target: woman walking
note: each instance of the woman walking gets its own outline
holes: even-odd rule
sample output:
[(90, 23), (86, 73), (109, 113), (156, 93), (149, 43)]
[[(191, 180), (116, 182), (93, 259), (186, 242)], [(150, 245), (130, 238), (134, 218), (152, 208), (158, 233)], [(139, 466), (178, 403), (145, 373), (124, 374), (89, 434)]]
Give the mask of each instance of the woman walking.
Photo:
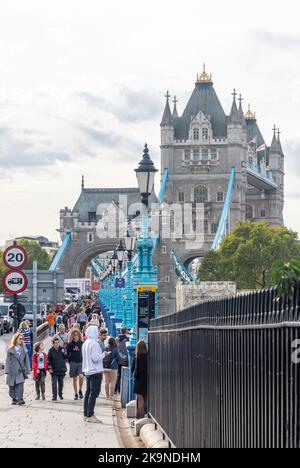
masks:
[[(82, 347), (83, 343), (82, 336), (80, 330), (73, 328), (71, 331), (68, 345), (67, 346), (67, 353), (68, 359), (70, 366), (70, 376), (73, 380), (73, 386), (75, 394), (74, 400), (78, 400), (78, 398), (83, 399), (83, 395), (82, 391), (83, 381), (84, 377), (82, 373)], [(77, 382), (79, 385), (79, 393), (78, 391), (78, 387)]]
[(30, 327), (27, 322), (28, 321), (22, 321), (20, 325), (19, 332), (20, 333), (21, 333), (24, 339), (24, 343), (28, 353), (28, 357), (30, 368), (31, 370), (32, 352), (32, 340), (31, 342), (32, 333)]
[(9, 395), (12, 399), (12, 405), (24, 405), (25, 403), (23, 398), (24, 392), (24, 383), (25, 379), (27, 379), (30, 372), (30, 367), (29, 363), (27, 350), (24, 344), (24, 336), (20, 333), (16, 333), (13, 337), (9, 348), (7, 352), (5, 367), (6, 383), (9, 387)]
[(104, 349), (110, 354), (103, 359), (105, 386), (106, 399), (112, 399), (114, 394), (117, 379), (118, 371), (118, 365), (121, 360), (118, 350), (115, 338), (110, 337), (108, 341), (108, 346)]
[(65, 351), (68, 343), (68, 335), (65, 330), (65, 326), (64, 325), (60, 325), (59, 327), (59, 331), (57, 335), (56, 336), (58, 337), (59, 341), (60, 348), (61, 346)]
[(147, 353), (147, 344), (143, 341), (138, 341), (136, 349), (136, 355), (133, 360), (131, 370), (134, 376), (134, 382), (133, 391), (137, 396), (136, 419), (144, 418), (145, 414), (145, 409), (147, 398), (147, 360), (148, 358)]
[(89, 326), (97, 326), (98, 330), (100, 326), (100, 324), (99, 319), (97, 314), (93, 312), (92, 317), (89, 323)]
[(48, 369), (48, 363), (47, 354), (43, 352), (44, 350), (44, 344), (41, 342), (37, 342), (34, 347), (35, 352), (32, 357), (33, 379), (35, 380), (36, 394), (36, 400), (40, 400), (40, 396), (42, 395), (42, 400), (45, 400), (45, 384), (46, 376)]

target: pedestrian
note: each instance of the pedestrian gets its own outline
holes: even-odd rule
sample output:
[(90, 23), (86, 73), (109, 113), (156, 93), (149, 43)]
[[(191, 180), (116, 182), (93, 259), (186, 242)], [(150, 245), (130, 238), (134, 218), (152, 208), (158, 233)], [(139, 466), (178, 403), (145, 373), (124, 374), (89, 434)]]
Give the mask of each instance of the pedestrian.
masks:
[(131, 368), (131, 371), (134, 377), (134, 382), (133, 391), (137, 396), (136, 405), (136, 419), (144, 418), (145, 414), (145, 410), (147, 399), (147, 361), (148, 357), (147, 346), (144, 341), (138, 341), (136, 348), (136, 355), (133, 360)]
[(108, 340), (108, 344), (105, 350), (109, 353), (103, 360), (104, 373), (105, 383), (105, 387), (106, 399), (112, 399), (114, 394), (117, 379), (118, 371), (118, 365), (121, 360), (118, 350), (115, 338), (111, 337)]
[[(74, 400), (78, 400), (78, 398), (83, 399), (83, 395), (82, 390), (84, 377), (82, 371), (82, 349), (83, 343), (82, 336), (80, 330), (73, 328), (71, 331), (68, 345), (67, 346), (67, 353), (68, 359), (70, 366), (70, 371), (69, 375), (73, 380), (73, 386), (75, 394)], [(78, 391), (77, 380), (79, 385), (79, 393)]]
[(88, 320), (87, 316), (85, 312), (85, 308), (83, 307), (81, 307), (80, 312), (77, 317), (77, 322), (78, 322), (80, 326), (80, 328), (81, 332), (83, 329), (83, 328), (88, 321)]
[(103, 353), (105, 350), (105, 341), (107, 340), (108, 336), (108, 332), (106, 328), (102, 328), (100, 329), (99, 338), (99, 344), (102, 351)]
[(59, 331), (57, 335), (55, 336), (57, 336), (59, 340), (59, 344), (61, 348), (66, 349), (68, 342), (68, 335), (65, 330), (65, 326), (64, 325), (60, 325), (59, 327)]
[(47, 316), (47, 319), (49, 327), (49, 334), (52, 338), (54, 335), (54, 326), (56, 321), (56, 317), (54, 312), (52, 311), (51, 310)]
[(48, 353), (48, 363), (49, 371), (51, 375), (52, 383), (52, 395), (53, 393), (52, 401), (57, 401), (57, 393), (62, 401), (63, 399), (63, 388), (64, 378), (67, 371), (65, 360), (67, 359), (67, 355), (64, 350), (59, 344), (59, 338), (55, 336), (52, 340), (53, 345), (50, 349)]
[(116, 392), (120, 392), (121, 382), (122, 367), (127, 367), (128, 365), (128, 352), (126, 343), (128, 343), (129, 339), (127, 335), (128, 331), (125, 327), (121, 329), (121, 332), (116, 339), (116, 341), (119, 353), (121, 359), (119, 363), (118, 364), (118, 375), (116, 385)]
[(30, 372), (30, 368), (27, 349), (24, 343), (24, 338), (22, 333), (17, 332), (13, 337), (10, 346), (7, 351), (5, 367), (6, 383), (9, 387), (9, 395), (12, 399), (12, 405), (24, 405), (25, 403), (23, 396), (24, 394), (24, 383)]
[(93, 326), (97, 326), (98, 330), (99, 329), (100, 323), (98, 317), (99, 316), (95, 313), (93, 313), (92, 316), (91, 321), (90, 319), (89, 325)]
[(84, 400), (84, 421), (92, 423), (102, 423), (102, 421), (97, 418), (94, 413), (95, 405), (100, 392), (103, 373), (103, 359), (108, 353), (102, 351), (97, 341), (99, 333), (98, 328), (94, 326), (91, 326), (86, 329), (87, 339), (84, 343), (82, 348), (83, 364), (82, 369), (86, 379), (87, 385)]
[(30, 368), (31, 369), (32, 349), (32, 331), (26, 320), (21, 322), (18, 332), (22, 334), (24, 339), (24, 343), (26, 347), (28, 354), (28, 356)]
[(43, 342), (37, 342), (34, 347), (35, 352), (32, 357), (33, 379), (35, 380), (36, 396), (36, 400), (40, 400), (40, 396), (42, 395), (42, 400), (45, 400), (45, 382), (48, 369), (48, 362), (47, 355), (44, 351), (44, 346)]
[(60, 325), (63, 325), (63, 318), (60, 311), (57, 314), (56, 318), (55, 327), (55, 332), (56, 334), (58, 329), (59, 330)]

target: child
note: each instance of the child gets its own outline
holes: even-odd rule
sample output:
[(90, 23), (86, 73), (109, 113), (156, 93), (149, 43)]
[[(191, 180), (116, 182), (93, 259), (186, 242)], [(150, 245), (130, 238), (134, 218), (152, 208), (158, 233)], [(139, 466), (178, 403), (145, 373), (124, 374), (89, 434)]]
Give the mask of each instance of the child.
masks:
[(57, 392), (61, 400), (63, 400), (63, 383), (65, 375), (67, 371), (65, 360), (67, 359), (67, 355), (64, 350), (64, 349), (60, 347), (58, 337), (55, 336), (52, 341), (54, 345), (50, 349), (48, 353), (48, 361), (49, 371), (51, 375), (52, 383), (52, 392), (53, 394), (52, 401), (57, 401)]
[(45, 400), (45, 382), (46, 376), (48, 369), (48, 365), (47, 354), (43, 352), (44, 350), (44, 344), (41, 342), (37, 342), (34, 347), (35, 352), (32, 357), (33, 378), (35, 381), (36, 392), (37, 396), (36, 395), (36, 400), (40, 400), (40, 396), (42, 393), (42, 400)]

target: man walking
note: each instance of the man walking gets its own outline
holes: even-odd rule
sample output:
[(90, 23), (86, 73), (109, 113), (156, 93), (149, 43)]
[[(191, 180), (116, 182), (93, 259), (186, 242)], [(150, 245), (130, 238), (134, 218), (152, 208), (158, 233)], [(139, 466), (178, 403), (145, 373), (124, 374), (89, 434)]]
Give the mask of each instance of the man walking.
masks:
[(94, 413), (95, 405), (100, 392), (103, 373), (103, 358), (110, 353), (102, 352), (102, 351), (97, 340), (98, 340), (98, 328), (95, 326), (91, 326), (87, 328), (86, 333), (87, 338), (82, 347), (82, 370), (86, 378), (87, 383), (84, 401), (84, 421), (91, 423), (102, 423), (102, 421), (97, 418)]

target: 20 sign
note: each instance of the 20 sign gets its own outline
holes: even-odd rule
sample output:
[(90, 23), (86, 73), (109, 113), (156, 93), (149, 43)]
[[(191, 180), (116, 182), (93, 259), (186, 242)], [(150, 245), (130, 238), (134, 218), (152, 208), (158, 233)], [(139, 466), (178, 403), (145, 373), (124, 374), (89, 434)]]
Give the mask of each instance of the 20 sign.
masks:
[(6, 249), (3, 254), (3, 259), (5, 264), (8, 268), (15, 269), (21, 269), (26, 263), (28, 259), (27, 253), (25, 251), (22, 247), (18, 246), (11, 246)]

